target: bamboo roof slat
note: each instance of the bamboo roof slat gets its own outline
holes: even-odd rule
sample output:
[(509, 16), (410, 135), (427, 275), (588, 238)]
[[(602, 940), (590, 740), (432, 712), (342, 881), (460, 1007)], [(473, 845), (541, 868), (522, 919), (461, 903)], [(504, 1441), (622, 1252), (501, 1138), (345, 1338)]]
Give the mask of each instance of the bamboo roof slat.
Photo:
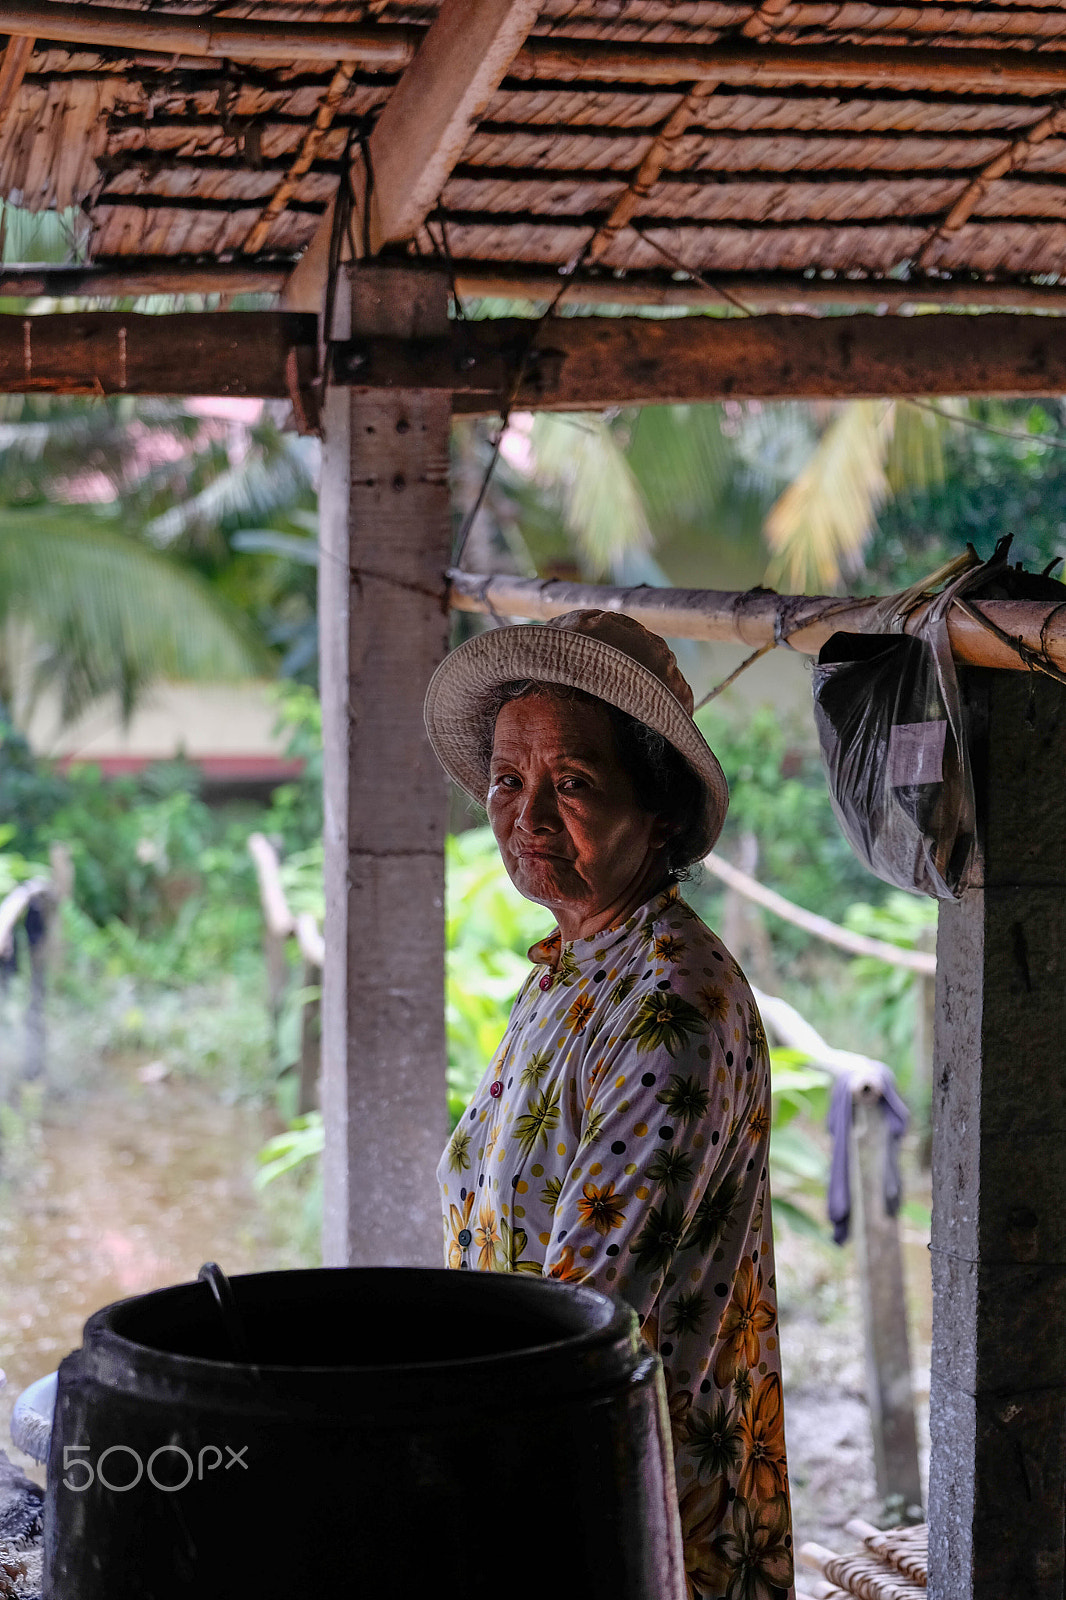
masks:
[[(1066, 7), (1036, 2), (841, 0), (543, 0), (529, 36), (468, 130), (441, 190), (451, 255), (479, 271), (556, 270), (582, 253), (632, 280), (622, 296), (673, 293), (668, 255), (700, 274), (868, 273), (886, 278), (921, 267), (935, 270), (927, 291), (955, 301), (970, 276), (993, 274), (996, 294), (1016, 286), (1019, 304), (1040, 303), (1033, 276), (1058, 274), (1064, 256), (1066, 121), (1055, 95), (1066, 96)], [(85, 207), (98, 258), (172, 261), (242, 252), (250, 265), (300, 256), (334, 192), (349, 137), (382, 113), (441, 8), (434, 0), (392, 0), (380, 5), (245, 0), (220, 8), (209, 0), (167, 0), (166, 7), (115, 0), (44, 0), (3, 8), (26, 71), (0, 124), (0, 194), (32, 208)], [(417, 230), (406, 248), (438, 251), (440, 236)]]

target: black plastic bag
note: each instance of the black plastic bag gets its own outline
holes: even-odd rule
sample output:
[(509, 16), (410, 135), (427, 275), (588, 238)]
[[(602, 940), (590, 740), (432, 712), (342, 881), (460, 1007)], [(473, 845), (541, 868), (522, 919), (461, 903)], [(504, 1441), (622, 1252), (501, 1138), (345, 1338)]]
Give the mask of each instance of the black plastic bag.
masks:
[[(929, 601), (922, 585), (885, 601), (877, 613), (882, 631), (861, 634), (834, 633), (820, 653), (814, 675), (814, 710), (821, 751), (835, 813), (855, 853), (876, 876), (897, 887), (948, 900), (957, 899), (967, 885), (976, 851), (975, 807), (962, 708), (946, 622), (947, 611), (957, 596), (974, 594), (1005, 570), (1009, 539), (1001, 541), (989, 562), (972, 565)], [(924, 607), (915, 631), (905, 635), (902, 626), (920, 603)]]

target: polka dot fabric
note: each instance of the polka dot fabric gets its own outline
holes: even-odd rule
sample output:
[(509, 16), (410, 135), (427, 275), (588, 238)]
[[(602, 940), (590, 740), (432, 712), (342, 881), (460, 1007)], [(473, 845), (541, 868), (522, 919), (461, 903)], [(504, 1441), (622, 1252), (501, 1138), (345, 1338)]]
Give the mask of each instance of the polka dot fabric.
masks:
[(738, 965), (673, 886), (615, 929), (565, 944), (557, 930), (529, 951), (534, 968), (515, 1001), (505, 1035), (438, 1168), (444, 1211), (445, 1259), (452, 1268), (533, 1273), (617, 1293), (638, 1310), (645, 1339), (661, 1355), (666, 1376), (690, 1597), (706, 1600), (785, 1600), (792, 1595), (792, 1544), (783, 1422), (774, 1266), (767, 1168), (770, 1115), (769, 1057), (759, 1012)]

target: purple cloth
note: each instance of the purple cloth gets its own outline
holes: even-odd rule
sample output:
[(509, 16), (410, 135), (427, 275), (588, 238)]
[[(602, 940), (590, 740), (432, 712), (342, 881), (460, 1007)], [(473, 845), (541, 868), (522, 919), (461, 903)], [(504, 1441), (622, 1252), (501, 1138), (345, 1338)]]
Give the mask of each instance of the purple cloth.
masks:
[[(851, 1210), (850, 1155), (850, 1134), (853, 1112), (855, 1081), (853, 1076), (845, 1072), (835, 1079), (827, 1120), (832, 1146), (827, 1202), (829, 1220), (833, 1225), (834, 1242), (842, 1245), (848, 1238)], [(886, 1214), (894, 1217), (898, 1212), (901, 1195), (899, 1167), (899, 1145), (909, 1123), (909, 1112), (896, 1087), (893, 1075), (887, 1067), (882, 1067), (879, 1100), (884, 1117), (886, 1144), (884, 1171), (885, 1202)]]

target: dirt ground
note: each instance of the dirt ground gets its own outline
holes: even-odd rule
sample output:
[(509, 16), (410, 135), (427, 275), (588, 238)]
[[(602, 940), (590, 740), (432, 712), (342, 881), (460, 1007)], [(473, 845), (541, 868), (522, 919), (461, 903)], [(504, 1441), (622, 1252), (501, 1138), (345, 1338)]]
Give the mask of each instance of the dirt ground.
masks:
[[(91, 1311), (118, 1298), (193, 1277), (206, 1259), (236, 1272), (302, 1264), (284, 1217), (285, 1195), (255, 1190), (256, 1151), (278, 1127), (276, 1118), (249, 1104), (224, 1105), (204, 1082), (176, 1075), (154, 1077), (147, 1060), (132, 1058), (111, 1064), (90, 1093), (81, 1088), (49, 1103), (39, 1131), (6, 1151), (6, 1179), (0, 1191), (0, 1363), (9, 1379), (0, 1393), (0, 1447), (41, 1482), (44, 1473), (9, 1443), (10, 1412), (17, 1394), (79, 1344), (82, 1324)], [(864, 1395), (864, 1354), (853, 1251), (781, 1229), (777, 1241), (782, 1350), (785, 1367), (786, 1425), (797, 1545), (810, 1538), (839, 1550), (852, 1546), (843, 1524), (856, 1513), (876, 1522), (881, 1510), (874, 1483), (869, 1418)], [(920, 1437), (927, 1455), (929, 1272), (925, 1240), (904, 1229)]]

